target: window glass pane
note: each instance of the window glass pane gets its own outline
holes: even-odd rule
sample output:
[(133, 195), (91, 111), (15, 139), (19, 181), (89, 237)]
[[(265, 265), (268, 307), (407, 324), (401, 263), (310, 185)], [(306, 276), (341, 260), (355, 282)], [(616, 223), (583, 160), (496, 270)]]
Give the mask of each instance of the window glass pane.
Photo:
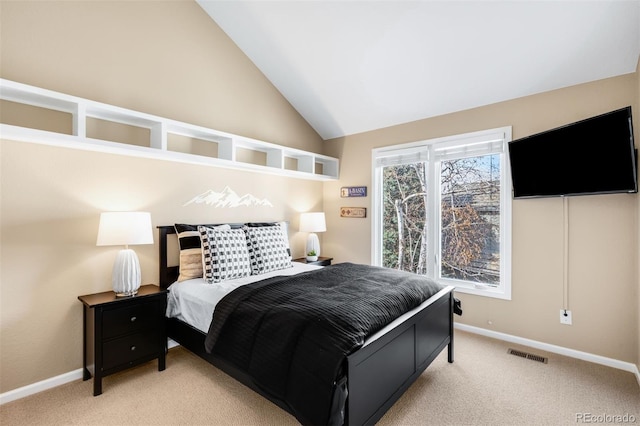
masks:
[(426, 180), (426, 163), (418, 162), (416, 163), (383, 167), (383, 207), (382, 230), (382, 266), (404, 270), (423, 274), (427, 274), (427, 220), (426, 205), (427, 201)]
[(489, 155), (451, 160), (441, 162), (441, 252), (440, 277), (451, 278), (497, 286), (500, 282), (500, 154)]

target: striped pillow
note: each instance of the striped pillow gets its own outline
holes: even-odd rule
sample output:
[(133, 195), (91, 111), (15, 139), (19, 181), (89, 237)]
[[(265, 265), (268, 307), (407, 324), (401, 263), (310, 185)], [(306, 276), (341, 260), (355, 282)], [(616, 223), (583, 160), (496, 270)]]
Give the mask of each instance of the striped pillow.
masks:
[[(201, 237), (197, 225), (179, 224), (174, 224), (178, 238), (180, 252), (179, 273), (178, 282), (190, 279), (203, 277)], [(214, 227), (217, 229), (231, 229), (230, 225), (222, 225)]]
[(198, 226), (198, 230), (200, 233), (202, 245), (202, 254), (203, 276), (206, 282), (210, 283), (215, 283), (226, 280), (247, 276), (251, 274), (246, 236), (242, 229), (219, 229), (202, 226)]
[(284, 235), (284, 231), (279, 223), (274, 226), (269, 226), (257, 227), (245, 226), (244, 230), (247, 236), (247, 241), (251, 265), (251, 274), (256, 275), (287, 268), (292, 267), (291, 258), (288, 247), (288, 242)]

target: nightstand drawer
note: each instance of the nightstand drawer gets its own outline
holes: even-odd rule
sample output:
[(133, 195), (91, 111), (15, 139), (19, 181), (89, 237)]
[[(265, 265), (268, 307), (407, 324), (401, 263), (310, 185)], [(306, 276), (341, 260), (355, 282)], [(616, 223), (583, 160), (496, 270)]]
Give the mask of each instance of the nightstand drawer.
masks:
[(161, 351), (160, 344), (160, 335), (156, 332), (144, 333), (142, 332), (109, 341), (103, 344), (103, 369), (107, 370), (118, 366), (127, 364), (143, 357), (156, 355)]
[(131, 333), (149, 328), (153, 328), (159, 317), (160, 304), (156, 302), (148, 302), (146, 303), (140, 303), (130, 306), (122, 308), (105, 310), (103, 316), (103, 338), (108, 338), (128, 333)]

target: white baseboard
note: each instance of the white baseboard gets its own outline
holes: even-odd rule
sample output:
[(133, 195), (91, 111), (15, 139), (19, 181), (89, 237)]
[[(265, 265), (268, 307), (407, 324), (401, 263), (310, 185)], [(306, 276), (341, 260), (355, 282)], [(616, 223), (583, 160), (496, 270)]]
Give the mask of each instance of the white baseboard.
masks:
[[(476, 334), (547, 351), (548, 352), (554, 353), (603, 365), (634, 373), (640, 387), (640, 372), (635, 364), (621, 361), (584, 352), (532, 340), (476, 327), (464, 324), (456, 323), (454, 328)], [(82, 368), (67, 373), (0, 394), (0, 405), (38, 393), (83, 378)], [(168, 339), (168, 348), (172, 348), (179, 345), (179, 344), (171, 339)]]
[(459, 323), (455, 323), (455, 328), (461, 330), (480, 335), (522, 345), (573, 358), (607, 366), (630, 372), (634, 374), (640, 387), (640, 372), (635, 364), (580, 351), (537, 341), (477, 327)]
[[(0, 405), (35, 394), (79, 379), (83, 379), (82, 368), (57, 376), (19, 388), (0, 394)], [(172, 339), (168, 339), (168, 348), (170, 349), (180, 345)]]
[(74, 381), (83, 378), (82, 368), (38, 382), (19, 388), (0, 394), (0, 405), (19, 399)]

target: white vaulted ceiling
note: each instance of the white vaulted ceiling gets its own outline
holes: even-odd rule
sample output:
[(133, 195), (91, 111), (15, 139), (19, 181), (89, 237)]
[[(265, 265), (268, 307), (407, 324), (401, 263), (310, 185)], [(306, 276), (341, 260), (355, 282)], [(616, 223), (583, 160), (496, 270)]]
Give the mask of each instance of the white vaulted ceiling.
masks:
[(197, 0), (202, 7), (324, 139), (358, 133), (632, 72), (636, 71), (640, 50), (640, 0), (580, 1), (366, 1), (225, 1)]

